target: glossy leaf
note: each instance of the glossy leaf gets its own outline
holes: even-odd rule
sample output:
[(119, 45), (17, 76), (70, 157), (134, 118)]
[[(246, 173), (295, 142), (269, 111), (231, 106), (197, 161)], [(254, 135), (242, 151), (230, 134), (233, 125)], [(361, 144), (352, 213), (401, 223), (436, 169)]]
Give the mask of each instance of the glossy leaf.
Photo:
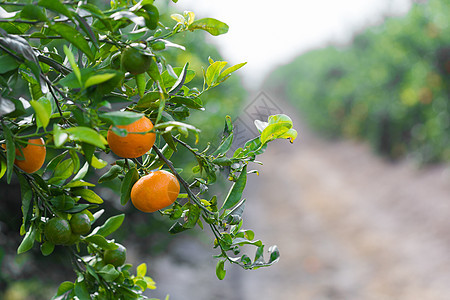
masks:
[(274, 115), (270, 116), (267, 123), (257, 122), (258, 126), (258, 130), (263, 129), (261, 133), (261, 144), (265, 144), (268, 142), (281, 137), (289, 131), (293, 127), (292, 121), (287, 115), (281, 114), (279, 115)]
[(47, 241), (46, 240), (40, 247), (42, 255), (47, 256), (51, 254), (53, 252), (55, 245)]
[(115, 178), (121, 173), (122, 169), (123, 168), (117, 165), (113, 165), (108, 171), (99, 178), (98, 182), (101, 183), (107, 181), (113, 180)]
[(100, 270), (99, 269), (98, 274), (107, 282), (113, 282), (120, 274), (115, 268), (113, 265), (109, 264), (105, 266)]
[(242, 170), (236, 182), (234, 182), (222, 206), (221, 210), (230, 209), (240, 201), (242, 197), (243, 191), (245, 187), (247, 179), (247, 166), (245, 165)]
[(110, 112), (99, 114), (99, 117), (103, 120), (107, 121), (107, 122), (117, 126), (120, 125), (127, 125), (132, 123), (142, 118), (145, 115), (142, 113), (137, 113), (129, 111), (117, 111), (113, 112)]
[(243, 62), (245, 63), (240, 63), (226, 69), (219, 75), (218, 80), (220, 82), (222, 82), (228, 78), (231, 74), (232, 73), (243, 67), (248, 62)]
[(194, 30), (199, 29), (204, 30), (215, 36), (227, 33), (229, 29), (228, 25), (216, 19), (212, 18), (204, 18), (193, 22), (193, 23), (189, 25), (188, 29), (190, 30)]
[(13, 57), (7, 54), (0, 56), (0, 64), (2, 67), (0, 70), (0, 74), (4, 74), (10, 71), (17, 69), (20, 65), (20, 63), (16, 61)]
[(49, 100), (45, 97), (41, 97), (38, 101), (32, 100), (29, 102), (30, 104), (33, 108), (36, 114), (37, 124), (38, 128), (41, 127), (46, 128), (50, 120), (50, 117), (52, 113), (52, 108), (50, 100)]
[(74, 28), (64, 23), (57, 23), (50, 26), (50, 29), (54, 31), (59, 35), (68, 41), (87, 55), (87, 56), (92, 62), (95, 57), (89, 46), (88, 42), (87, 42), (82, 34)]
[(100, 84), (107, 81), (116, 76), (116, 73), (102, 73), (104, 74), (99, 74), (93, 75), (88, 78), (87, 79), (84, 84), (84, 87), (87, 88), (91, 86)]
[(25, 235), (22, 241), (17, 250), (17, 254), (21, 254), (28, 251), (29, 250), (33, 247), (35, 238), (36, 231), (34, 227), (32, 225)]
[(106, 237), (116, 231), (122, 224), (125, 217), (125, 216), (126, 215), (123, 214), (115, 216), (109, 218), (103, 225), (94, 229), (89, 236), (91, 236), (97, 234)]
[(124, 205), (129, 201), (130, 197), (131, 190), (134, 184), (139, 178), (139, 174), (136, 168), (131, 168), (126, 174), (122, 182), (121, 187), (121, 196), (120, 201), (122, 205)]
[(95, 235), (90, 235), (84, 238), (84, 240), (89, 241), (87, 242), (93, 243), (97, 245), (104, 250), (113, 250), (118, 248), (117, 244), (114, 243), (114, 242), (106, 240), (106, 239), (103, 235), (97, 234), (93, 234)]
[(63, 3), (59, 0), (40, 0), (39, 2), (38, 0), (38, 5), (62, 14), (68, 17), (68, 18), (72, 18), (72, 14)]
[(223, 280), (224, 279), (226, 274), (226, 269), (225, 271), (224, 266), (225, 260), (219, 260), (216, 266), (216, 275), (219, 280)]
[(65, 130), (66, 133), (68, 133), (70, 138), (75, 141), (79, 141), (87, 143), (98, 147), (105, 150), (105, 146), (107, 143), (106, 139), (96, 131), (93, 129), (88, 127), (84, 127), (80, 126), (81, 127), (72, 127)]
[(57, 291), (56, 296), (60, 296), (66, 293), (72, 289), (74, 288), (74, 284), (72, 282), (68, 281), (63, 281), (59, 286)]
[(89, 189), (75, 189), (77, 190), (72, 190), (72, 194), (76, 196), (79, 196), (85, 200), (91, 203), (95, 204), (99, 204), (103, 203), (103, 201), (100, 196), (99, 196), (93, 191)]
[(84, 281), (76, 281), (75, 284), (74, 288), (75, 294), (79, 299), (91, 299), (90, 293), (89, 292), (86, 286), (86, 282)]

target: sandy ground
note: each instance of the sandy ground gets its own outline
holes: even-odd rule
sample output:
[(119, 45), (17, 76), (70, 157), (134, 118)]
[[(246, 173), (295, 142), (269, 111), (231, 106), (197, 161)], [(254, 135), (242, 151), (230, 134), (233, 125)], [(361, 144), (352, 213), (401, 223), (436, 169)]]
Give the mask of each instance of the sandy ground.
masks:
[(152, 259), (150, 266), (159, 288), (150, 296), (164, 297), (169, 292), (172, 300), (232, 300), (299, 299), (437, 300), (450, 300), (450, 166), (420, 168), (409, 162), (392, 164), (374, 155), (364, 144), (348, 141), (325, 141), (312, 134), (299, 121), (295, 122), (300, 135), (294, 145), (281, 141), (273, 143), (260, 159), (265, 164), (258, 167), (261, 176), (251, 175), (246, 194), (247, 202), (244, 227), (254, 230), (257, 238), (262, 239), (268, 247), (275, 243), (281, 251), (281, 260), (270, 268), (247, 271), (227, 265), (228, 272), (225, 281), (215, 279), (215, 261), (210, 257), (213, 253), (202, 241), (186, 236), (173, 242), (168, 253)]

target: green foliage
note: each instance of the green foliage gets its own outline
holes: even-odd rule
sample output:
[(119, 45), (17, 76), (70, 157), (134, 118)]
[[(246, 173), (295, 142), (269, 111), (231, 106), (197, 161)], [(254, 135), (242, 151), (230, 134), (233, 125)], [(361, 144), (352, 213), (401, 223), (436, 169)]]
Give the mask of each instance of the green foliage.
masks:
[[(141, 264), (134, 273), (125, 258), (126, 248), (109, 237), (123, 225), (125, 214), (112, 216), (92, 230), (104, 212), (104, 201), (93, 189), (96, 184), (86, 181), (90, 169), (107, 169), (97, 182), (120, 181), (120, 204), (127, 204), (133, 184), (142, 176), (163, 167), (168, 168), (177, 178), (184, 191), (174, 205), (159, 212), (174, 223), (169, 232), (174, 234), (197, 227), (208, 226), (215, 236), (213, 246), (219, 250), (218, 279), (224, 279), (226, 261), (248, 269), (270, 266), (279, 259), (277, 247), (270, 247), (268, 261), (263, 258), (264, 243), (255, 239), (253, 231), (241, 229), (245, 201), (242, 197), (249, 171), (248, 167), (266, 148), (268, 142), (278, 138), (294, 140), (296, 136), (291, 120), (285, 115), (271, 116), (267, 122), (256, 123), (262, 135), (250, 141), (233, 153), (229, 153), (234, 136), (231, 118), (226, 116), (222, 140), (216, 148), (193, 146), (201, 139), (211, 140), (189, 118), (193, 111), (205, 114), (206, 95), (229, 78), (232, 73), (243, 67), (243, 63), (226, 68), (227, 62), (210, 58), (200, 73), (191, 68), (190, 60), (181, 63), (176, 59), (186, 47), (181, 45), (194, 30), (202, 30), (214, 35), (226, 33), (229, 26), (212, 18), (195, 20), (195, 13), (174, 14), (167, 22), (152, 1), (111, 1), (111, 8), (102, 10), (86, 1), (74, 3), (57, 0), (41, 0), (36, 3), (24, 5), (20, 2), (0, 4), (0, 61), (5, 65), (0, 74), (0, 144), (6, 144), (0, 151), (0, 178), (6, 175), (7, 183), (15, 173), (21, 185), (23, 222), (20, 231), (24, 237), (17, 250), (19, 254), (29, 251), (38, 243), (43, 256), (52, 255), (56, 245), (70, 247), (76, 279), (72, 282), (66, 281), (60, 284), (54, 299), (142, 299), (144, 290), (155, 288), (155, 283), (146, 274), (146, 264)], [(110, 165), (99, 157), (108, 155), (113, 161), (106, 137), (109, 129), (122, 136), (128, 133), (117, 126), (130, 124), (145, 115), (153, 122), (157, 141), (150, 152), (137, 159), (117, 159)], [(17, 147), (36, 137), (43, 137), (49, 153), (43, 168), (33, 174), (25, 173), (14, 165)], [(232, 184), (225, 199), (206, 196), (210, 185), (215, 183), (219, 172), (225, 173)], [(178, 156), (186, 159), (180, 148), (188, 152), (194, 164), (190, 178), (181, 176), (182, 168), (170, 160)], [(256, 246), (256, 254), (253, 260), (240, 250), (243, 245)], [(137, 58), (142, 60), (137, 67), (129, 64)], [(169, 54), (168, 48), (174, 48), (179, 54)]]
[(421, 162), (450, 161), (450, 108), (449, 104), (450, 90), (450, 72), (449, 68), (450, 54), (450, 30), (448, 26), (449, 2), (441, 0), (432, 0), (422, 4), (414, 4), (411, 10), (405, 17), (387, 19), (383, 25), (368, 29), (356, 36), (351, 46), (343, 48), (331, 47), (313, 51), (299, 57), (288, 65), (281, 67), (269, 80), (268, 85), (281, 86), (289, 99), (300, 111), (309, 124), (331, 136), (341, 135), (367, 140), (380, 152), (394, 158), (412, 154)]

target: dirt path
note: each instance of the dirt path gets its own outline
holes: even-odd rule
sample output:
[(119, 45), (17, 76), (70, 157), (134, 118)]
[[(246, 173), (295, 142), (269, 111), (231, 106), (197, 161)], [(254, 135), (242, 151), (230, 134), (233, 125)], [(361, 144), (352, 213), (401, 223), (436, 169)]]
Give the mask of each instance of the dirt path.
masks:
[[(236, 267), (228, 267), (227, 279), (221, 282), (214, 278), (214, 260), (205, 260), (209, 252), (198, 243), (189, 242), (189, 238), (179, 244), (176, 252), (157, 260), (155, 268), (160, 293), (170, 292), (172, 300), (196, 299), (203, 300), (221, 299), (226, 300), (304, 299), (313, 300), (331, 299), (406, 300), (450, 300), (450, 168), (438, 167), (418, 170), (412, 163), (391, 164), (373, 155), (369, 149), (360, 144), (346, 141), (340, 142), (325, 141), (313, 135), (297, 121), (296, 127), (300, 133), (299, 139), (291, 146), (285, 141), (275, 142), (260, 159), (265, 165), (259, 168), (260, 177), (253, 176), (248, 183), (245, 227), (253, 230), (268, 245), (277, 244), (281, 252), (281, 260), (270, 268), (244, 272)], [(183, 253), (199, 254), (189, 261), (183, 261)]]

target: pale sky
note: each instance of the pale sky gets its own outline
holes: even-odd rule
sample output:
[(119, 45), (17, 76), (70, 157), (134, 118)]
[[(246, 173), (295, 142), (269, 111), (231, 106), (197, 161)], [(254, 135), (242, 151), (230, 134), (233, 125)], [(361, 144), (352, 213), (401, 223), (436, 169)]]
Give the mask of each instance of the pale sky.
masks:
[(287, 63), (301, 53), (322, 46), (326, 43), (331, 42), (342, 44), (349, 40), (353, 32), (357, 31), (361, 28), (380, 23), (383, 15), (400, 15), (406, 13), (410, 7), (411, 0), (282, 0), (275, 1), (262, 0), (180, 0), (173, 6), (179, 11), (189, 10), (194, 12), (198, 18), (213, 17), (227, 23), (230, 28), (228, 34), (209, 38), (211, 42), (219, 46), (222, 54), (226, 60), (233, 64), (247, 61), (247, 65), (239, 71), (244, 80), (244, 84), (249, 88), (255, 88), (275, 66)]

